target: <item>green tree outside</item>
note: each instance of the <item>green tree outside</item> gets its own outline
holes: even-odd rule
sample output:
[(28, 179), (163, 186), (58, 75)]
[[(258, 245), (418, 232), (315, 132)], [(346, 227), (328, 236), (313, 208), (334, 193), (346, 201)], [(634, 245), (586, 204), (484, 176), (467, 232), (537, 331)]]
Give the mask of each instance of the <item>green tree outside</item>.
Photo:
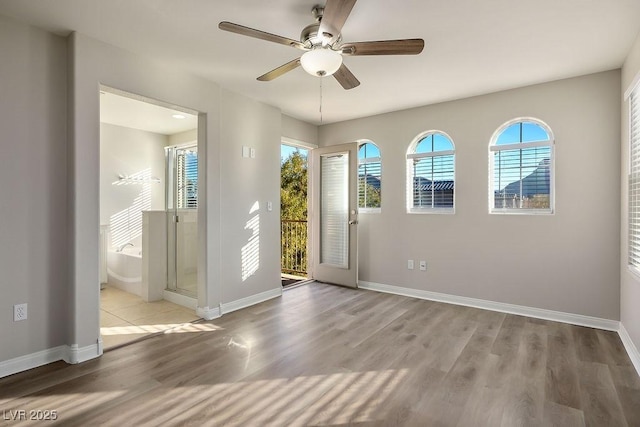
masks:
[[(308, 183), (307, 158), (301, 153), (295, 150), (281, 165), (281, 216), (282, 226), (281, 230), (282, 236), (281, 261), (282, 271), (292, 273), (306, 273), (307, 265), (307, 195)], [(305, 221), (303, 222), (287, 222), (289, 221)]]
[(285, 220), (307, 220), (307, 159), (300, 152), (296, 151), (291, 154), (281, 165), (281, 218)]

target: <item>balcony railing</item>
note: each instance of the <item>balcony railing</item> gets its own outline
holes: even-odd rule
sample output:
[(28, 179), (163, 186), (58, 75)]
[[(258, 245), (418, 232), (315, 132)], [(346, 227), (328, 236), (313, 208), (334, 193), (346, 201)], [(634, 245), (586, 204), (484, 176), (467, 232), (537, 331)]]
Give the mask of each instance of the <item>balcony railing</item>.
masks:
[(306, 275), (307, 263), (307, 234), (308, 232), (306, 220), (282, 220), (281, 221), (281, 272), (298, 275)]

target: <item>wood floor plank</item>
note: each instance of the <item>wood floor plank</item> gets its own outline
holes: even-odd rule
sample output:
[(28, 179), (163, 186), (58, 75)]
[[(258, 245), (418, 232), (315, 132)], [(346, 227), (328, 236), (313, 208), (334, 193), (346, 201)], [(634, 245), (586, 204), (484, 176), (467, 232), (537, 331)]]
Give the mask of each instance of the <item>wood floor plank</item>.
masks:
[(596, 330), (592, 328), (582, 327), (574, 327), (572, 330), (576, 348), (577, 355), (580, 361), (587, 362), (593, 362), (606, 364), (609, 360), (606, 352), (602, 346)]
[[(515, 368), (508, 378), (509, 384), (507, 389), (501, 426), (538, 426), (543, 424), (545, 391), (545, 379), (547, 355), (547, 336), (543, 325), (528, 321), (523, 324), (521, 333), (514, 335), (521, 337), (516, 354), (511, 353), (516, 359)], [(515, 329), (512, 322), (502, 328)], [(509, 340), (509, 346), (504, 348), (511, 350), (511, 345), (516, 343)]]
[(505, 403), (501, 425), (505, 427), (518, 426), (542, 426), (544, 414), (544, 379), (535, 377), (531, 378), (521, 374), (517, 374), (512, 377), (507, 399)]
[(608, 367), (608, 365), (594, 362), (580, 362), (578, 368), (580, 383), (582, 407), (584, 413), (586, 426), (628, 426)]
[(475, 334), (468, 342), (452, 369), (447, 373), (434, 396), (425, 396), (424, 407), (414, 414), (408, 423), (416, 423), (422, 421), (424, 425), (456, 425), (461, 415), (461, 410), (466, 404), (476, 382), (482, 375), (482, 371), (487, 368), (485, 361), (489, 355), (489, 351), (493, 343), (492, 339), (482, 334)]
[[(499, 426), (502, 421), (509, 383), (506, 381), (496, 381), (496, 376), (505, 375), (505, 371), (500, 356), (490, 354), (487, 356), (486, 367), (482, 375), (476, 383), (467, 402), (462, 410), (461, 416), (456, 426), (463, 427), (488, 426)], [(510, 378), (514, 372), (506, 372), (506, 376)]]
[(580, 388), (578, 376), (578, 361), (572, 339), (564, 337), (553, 335), (548, 337), (548, 349), (545, 391), (546, 389), (546, 399), (559, 405), (571, 407), (577, 409), (581, 409), (581, 403)]
[(625, 418), (629, 426), (633, 426), (637, 427), (640, 426), (640, 390), (635, 388), (630, 388), (622, 386), (620, 387), (616, 387), (618, 398), (622, 407)]
[(628, 355), (622, 342), (618, 334), (611, 331), (595, 330), (600, 344), (607, 356), (607, 361), (609, 365), (615, 365), (630, 366), (630, 361)]
[[(210, 425), (247, 426), (259, 425), (290, 426), (321, 425), (395, 426), (513, 426), (518, 425), (563, 426), (638, 426), (640, 418), (640, 380), (615, 333), (537, 319), (386, 294), (314, 283), (289, 290), (278, 298), (201, 323), (108, 352), (98, 359), (74, 366), (59, 362), (0, 379), (0, 411), (57, 409), (59, 425), (152, 426)], [(15, 423), (0, 419), (0, 426), (43, 425), (29, 421)]]
[(558, 404), (550, 401), (546, 401), (544, 407), (544, 425), (550, 427), (585, 427), (584, 415), (582, 411), (577, 409)]
[(525, 318), (521, 316), (510, 315), (506, 315), (503, 320), (491, 350), (492, 354), (507, 356), (514, 356), (518, 351), (521, 337), (524, 332)]

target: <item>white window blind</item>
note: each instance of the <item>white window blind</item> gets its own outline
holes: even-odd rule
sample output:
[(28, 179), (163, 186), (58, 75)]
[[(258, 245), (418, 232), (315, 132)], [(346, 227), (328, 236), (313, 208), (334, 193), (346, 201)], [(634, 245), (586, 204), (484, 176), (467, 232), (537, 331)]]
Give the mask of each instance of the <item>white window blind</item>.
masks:
[(190, 148), (188, 149), (181, 149), (177, 151), (177, 165), (176, 169), (177, 177), (177, 200), (178, 208), (198, 208), (198, 175), (197, 148)]
[(320, 229), (321, 263), (348, 269), (349, 230), (348, 222), (349, 218), (348, 203), (348, 177), (349, 160), (348, 153), (337, 155), (321, 156), (321, 208)]
[(550, 168), (551, 146), (542, 147), (536, 147), (512, 149), (503, 149), (493, 152), (493, 166), (494, 209), (550, 209)]
[(504, 125), (496, 134), (490, 145), (490, 184), (491, 188), (490, 201), (490, 212), (495, 213), (513, 213), (517, 212), (528, 213), (553, 213), (553, 168), (554, 142), (550, 129), (535, 119), (517, 119)]
[(636, 86), (636, 88), (631, 92), (629, 100), (630, 106), (630, 153), (629, 190), (629, 205), (628, 234), (629, 247), (628, 249), (629, 265), (640, 269), (640, 86)]
[(414, 213), (429, 212), (438, 212), (453, 213), (455, 188), (455, 152), (453, 142), (445, 134), (438, 132), (430, 132), (420, 137), (407, 156), (407, 210)]
[(454, 182), (452, 178), (454, 171), (454, 154), (438, 155), (434, 155), (430, 153), (421, 156), (412, 158), (410, 162), (410, 166), (412, 170), (413, 183), (412, 187), (413, 195), (413, 208), (447, 208), (452, 209), (454, 206)]

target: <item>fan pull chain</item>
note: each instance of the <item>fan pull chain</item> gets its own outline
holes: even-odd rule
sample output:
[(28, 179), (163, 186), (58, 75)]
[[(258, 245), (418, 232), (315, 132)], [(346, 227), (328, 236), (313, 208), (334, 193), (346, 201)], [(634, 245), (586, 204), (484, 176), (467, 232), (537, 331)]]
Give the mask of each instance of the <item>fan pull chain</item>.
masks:
[(320, 123), (321, 125), (323, 121), (322, 108), (322, 103), (323, 99), (322, 92), (322, 85), (323, 77), (321, 77), (319, 78), (320, 82), (320, 100), (319, 107), (320, 119)]

